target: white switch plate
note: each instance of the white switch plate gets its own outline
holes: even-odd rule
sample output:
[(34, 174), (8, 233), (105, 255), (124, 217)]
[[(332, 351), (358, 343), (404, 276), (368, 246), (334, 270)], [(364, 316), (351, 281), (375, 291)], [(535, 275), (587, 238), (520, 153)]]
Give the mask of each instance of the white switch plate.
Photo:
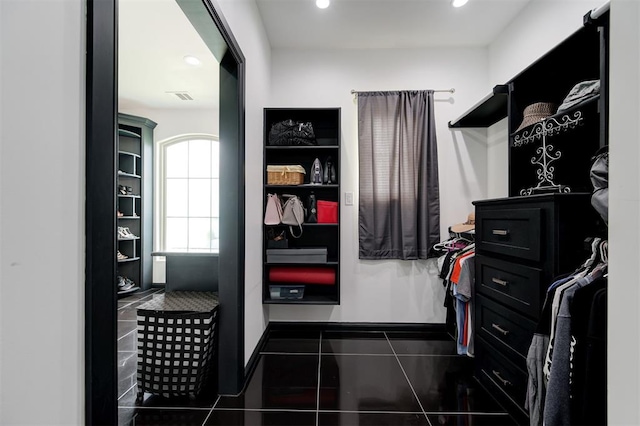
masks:
[(345, 195), (345, 205), (353, 205), (354, 202), (353, 197), (353, 192), (346, 192)]

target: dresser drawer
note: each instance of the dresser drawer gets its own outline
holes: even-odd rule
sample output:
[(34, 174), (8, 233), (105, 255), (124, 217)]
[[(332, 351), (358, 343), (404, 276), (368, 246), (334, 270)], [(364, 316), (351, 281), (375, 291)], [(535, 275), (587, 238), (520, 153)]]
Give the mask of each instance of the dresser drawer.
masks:
[(525, 361), (536, 327), (536, 323), (518, 314), (506, 307), (490, 300), (478, 294), (476, 300), (476, 316), (475, 323), (480, 333), (489, 341), (497, 347), (505, 349)]
[(501, 393), (512, 404), (525, 414), (524, 405), (526, 399), (527, 379), (527, 373), (497, 351), (489, 344), (479, 337), (476, 341), (476, 374), (481, 382), (485, 384), (492, 394), (497, 393)]
[(477, 254), (475, 258), (476, 272), (476, 291), (502, 303), (518, 311), (534, 318), (538, 318), (541, 308), (540, 283), (542, 275), (542, 270)]
[(541, 241), (542, 235), (541, 224), (542, 210), (538, 208), (528, 208), (524, 209), (499, 209), (491, 210), (479, 209), (476, 213), (477, 251), (481, 253), (488, 252), (511, 256), (538, 262), (541, 258)]

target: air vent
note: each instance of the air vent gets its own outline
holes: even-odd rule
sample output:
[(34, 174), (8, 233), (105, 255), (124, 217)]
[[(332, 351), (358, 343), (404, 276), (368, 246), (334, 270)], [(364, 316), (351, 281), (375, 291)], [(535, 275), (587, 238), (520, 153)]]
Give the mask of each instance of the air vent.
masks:
[(189, 101), (194, 100), (188, 92), (181, 91), (179, 92), (167, 92), (165, 93), (173, 94), (179, 98), (181, 100), (185, 101)]

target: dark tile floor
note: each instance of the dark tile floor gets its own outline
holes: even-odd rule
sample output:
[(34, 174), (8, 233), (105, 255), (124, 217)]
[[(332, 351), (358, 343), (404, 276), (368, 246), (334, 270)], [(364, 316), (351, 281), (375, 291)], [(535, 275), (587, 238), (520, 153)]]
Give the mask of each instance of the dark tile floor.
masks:
[(514, 420), (472, 379), (472, 359), (455, 355), (455, 344), (445, 336), (431, 333), (363, 332), (273, 332), (260, 355), (256, 370), (243, 393), (237, 397), (203, 393), (197, 399), (167, 399), (146, 394), (141, 404), (136, 402), (135, 308), (139, 303), (151, 299), (156, 290), (121, 300), (118, 313), (119, 407), (119, 425), (227, 425), (266, 426), (395, 425), (457, 425), (498, 426), (515, 425)]

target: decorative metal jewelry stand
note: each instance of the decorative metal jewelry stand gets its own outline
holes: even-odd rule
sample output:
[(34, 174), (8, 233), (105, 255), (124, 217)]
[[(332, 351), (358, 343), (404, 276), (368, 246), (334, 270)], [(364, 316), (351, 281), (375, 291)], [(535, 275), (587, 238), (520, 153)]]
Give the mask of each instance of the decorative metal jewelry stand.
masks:
[(515, 136), (513, 146), (517, 147), (528, 144), (536, 140), (542, 139), (542, 146), (536, 149), (536, 156), (531, 158), (531, 164), (539, 166), (536, 172), (538, 179), (538, 184), (534, 187), (525, 188), (520, 191), (520, 195), (527, 196), (536, 193), (560, 192), (565, 193), (572, 192), (569, 186), (557, 184), (553, 182), (555, 169), (552, 163), (561, 158), (562, 154), (559, 150), (554, 151), (554, 146), (546, 143), (546, 135), (552, 136), (564, 131), (575, 128), (583, 119), (581, 111), (576, 111), (572, 114), (564, 115), (558, 118), (550, 118), (544, 119), (540, 122), (535, 124), (530, 130), (526, 130), (520, 134)]

